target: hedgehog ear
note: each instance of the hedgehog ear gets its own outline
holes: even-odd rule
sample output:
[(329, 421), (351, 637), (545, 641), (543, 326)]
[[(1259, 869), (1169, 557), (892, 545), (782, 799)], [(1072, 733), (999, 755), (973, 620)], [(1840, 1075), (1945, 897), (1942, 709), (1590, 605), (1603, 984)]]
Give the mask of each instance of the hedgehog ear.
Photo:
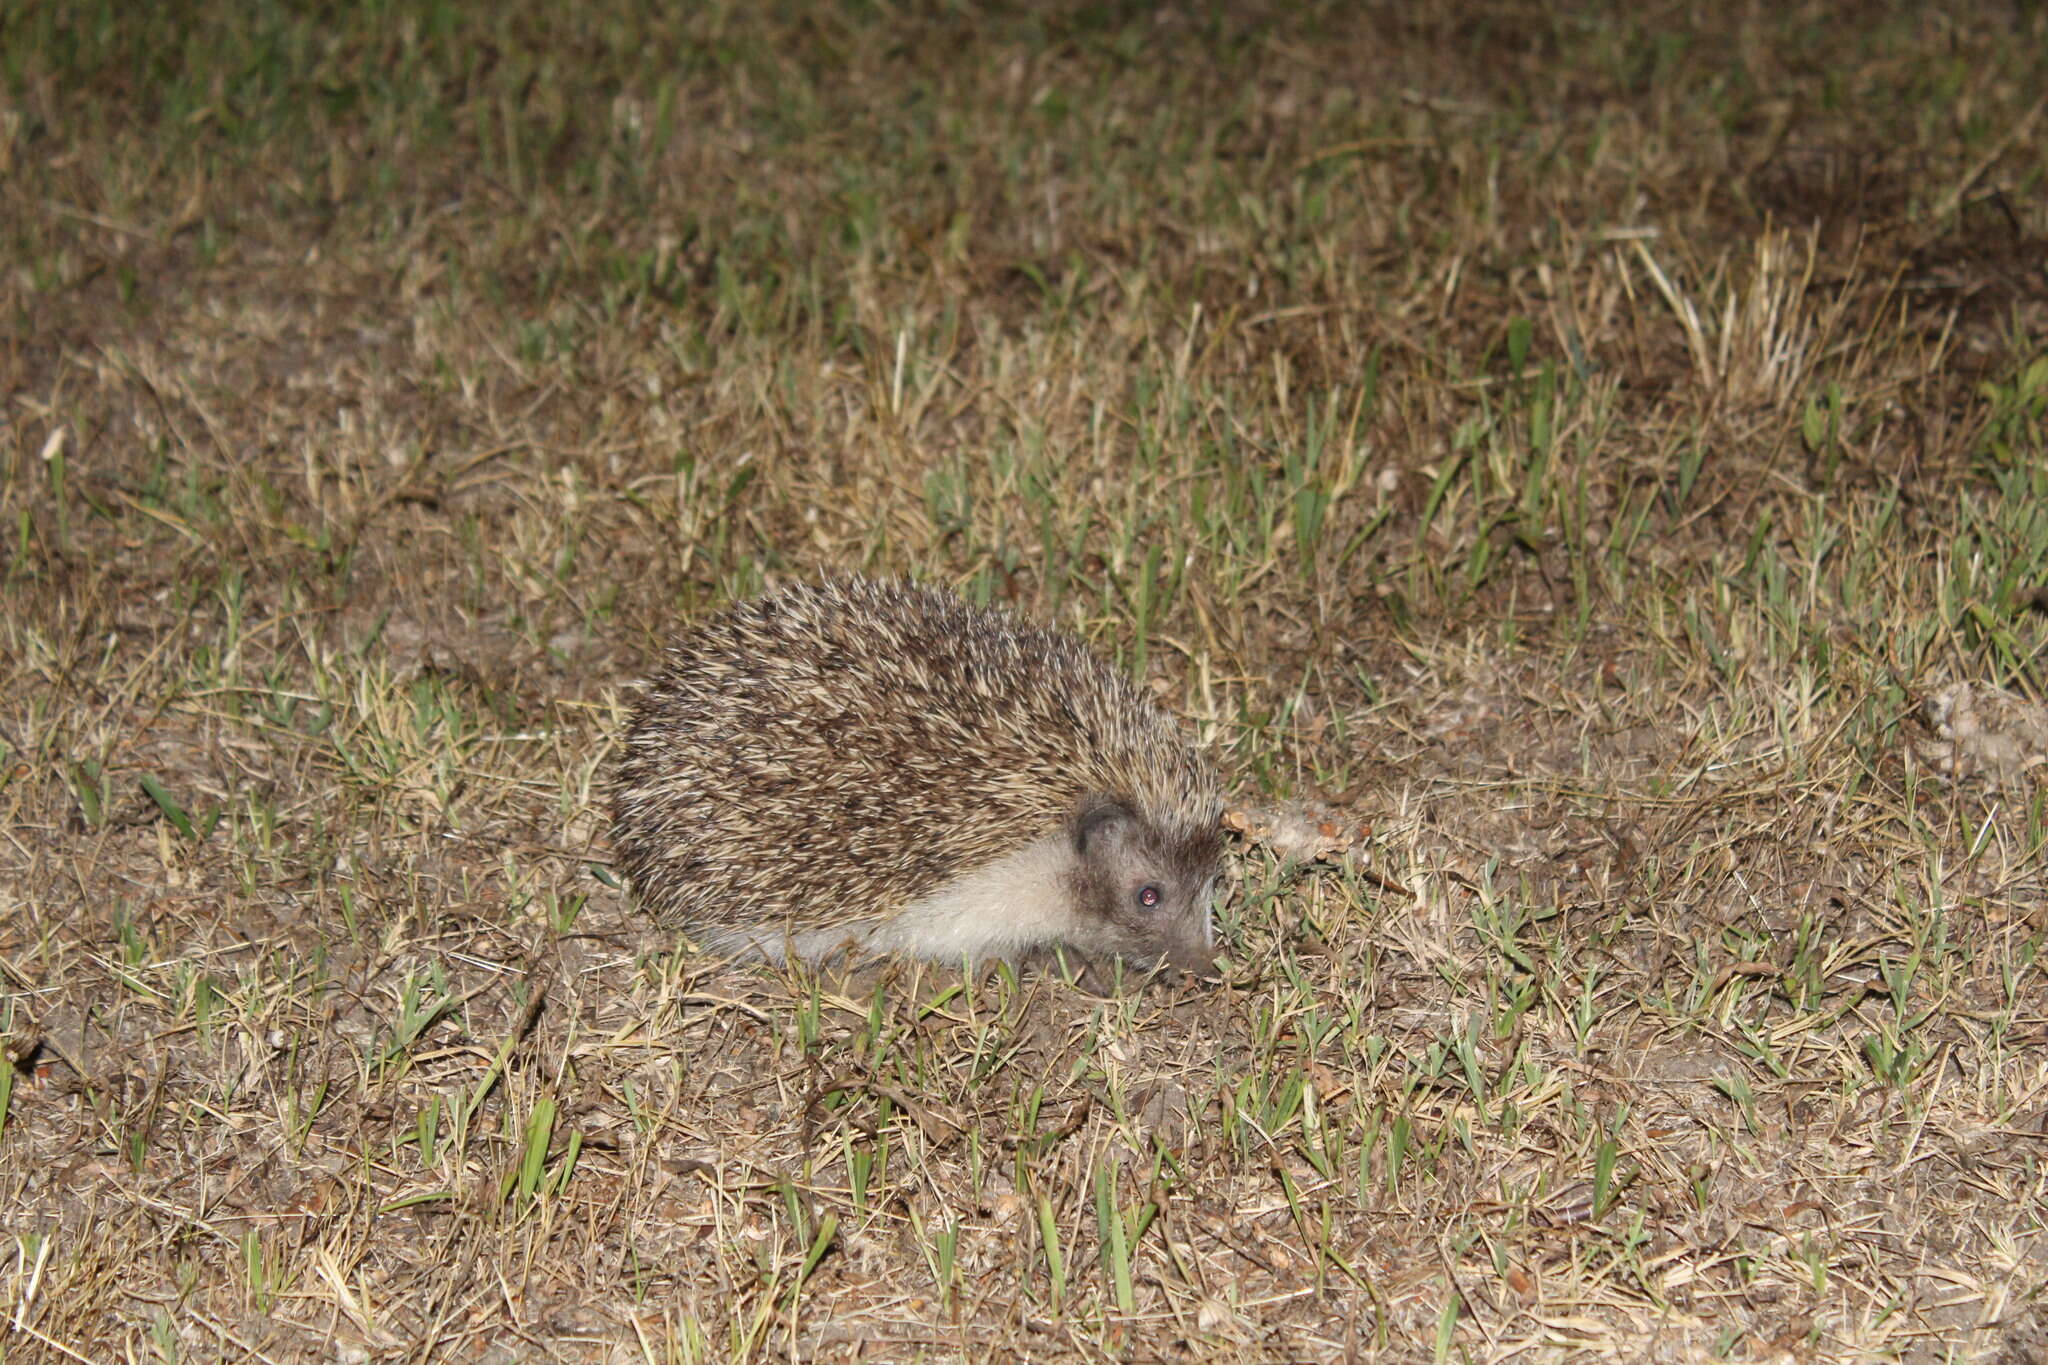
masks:
[(1139, 824), (1138, 816), (1130, 804), (1119, 798), (1098, 794), (1084, 798), (1077, 807), (1072, 822), (1074, 846), (1077, 854), (1086, 856), (1092, 848), (1107, 843), (1127, 842), (1136, 835)]

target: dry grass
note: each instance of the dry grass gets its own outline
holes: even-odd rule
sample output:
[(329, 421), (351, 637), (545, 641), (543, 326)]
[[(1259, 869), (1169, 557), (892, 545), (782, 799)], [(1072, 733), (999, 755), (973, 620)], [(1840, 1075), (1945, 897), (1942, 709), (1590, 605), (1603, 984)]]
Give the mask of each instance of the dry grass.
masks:
[[(2048, 558), (2047, 17), (2027, 6), (1557, 12), (1531, 6), (1331, 8), (670, 7), (394, 4), (304, 18), (279, 7), (30, 2), (0, 12), (0, 526), (5, 530), (0, 819), (0, 1353), (24, 1360), (2037, 1360), (2048, 1348), (2048, 1009), (2044, 767), (1930, 731), (1920, 704), (1957, 682), (2002, 688), (2037, 735)], [(1228, 904), (1229, 988), (1091, 995), (1048, 968), (813, 978), (716, 971), (643, 925), (607, 875), (598, 796), (628, 686), (677, 620), (770, 579), (829, 566), (912, 572), (1080, 630), (1191, 718), (1247, 800), (1330, 803), (1371, 831), (1364, 867), (1285, 871), (1249, 848)]]

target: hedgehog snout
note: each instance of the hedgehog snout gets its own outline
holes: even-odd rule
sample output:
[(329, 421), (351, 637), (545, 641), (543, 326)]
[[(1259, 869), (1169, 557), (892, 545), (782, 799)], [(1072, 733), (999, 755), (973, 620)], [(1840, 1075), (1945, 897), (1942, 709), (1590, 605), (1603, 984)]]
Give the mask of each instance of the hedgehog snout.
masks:
[(1186, 913), (1164, 928), (1169, 938), (1161, 960), (1170, 967), (1202, 976), (1214, 975), (1217, 952), (1215, 930), (1217, 901), (1222, 881), (1221, 873), (1192, 880), (1193, 897)]
[(1215, 974), (1213, 935), (1207, 926), (1205, 917), (1205, 924), (1197, 933), (1177, 936), (1168, 943), (1161, 960), (1169, 968), (1203, 977)]

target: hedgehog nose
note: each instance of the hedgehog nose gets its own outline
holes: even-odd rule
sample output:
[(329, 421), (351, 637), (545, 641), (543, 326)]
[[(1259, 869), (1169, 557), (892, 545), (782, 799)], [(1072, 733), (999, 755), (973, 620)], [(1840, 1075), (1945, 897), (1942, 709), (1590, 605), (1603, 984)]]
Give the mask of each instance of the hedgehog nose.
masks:
[(1214, 964), (1215, 948), (1198, 940), (1177, 941), (1168, 947), (1164, 957), (1165, 965), (1174, 970), (1190, 973), (1199, 978), (1213, 978), (1218, 975)]

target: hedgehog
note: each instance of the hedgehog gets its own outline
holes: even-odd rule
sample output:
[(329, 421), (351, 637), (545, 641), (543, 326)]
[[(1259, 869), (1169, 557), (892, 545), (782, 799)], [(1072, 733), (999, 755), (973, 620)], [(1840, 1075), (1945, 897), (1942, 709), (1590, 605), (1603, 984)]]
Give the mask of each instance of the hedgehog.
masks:
[(845, 577), (788, 587), (713, 615), (675, 639), (634, 711), (610, 788), (616, 857), (643, 909), (715, 953), (819, 962), (887, 954), (955, 963), (1008, 959), (1063, 945), (1088, 955), (1208, 974), (1215, 958), (1213, 903), (1222, 868), (1221, 795), (1214, 775), (1171, 718), (1071, 636), (914, 584)]

